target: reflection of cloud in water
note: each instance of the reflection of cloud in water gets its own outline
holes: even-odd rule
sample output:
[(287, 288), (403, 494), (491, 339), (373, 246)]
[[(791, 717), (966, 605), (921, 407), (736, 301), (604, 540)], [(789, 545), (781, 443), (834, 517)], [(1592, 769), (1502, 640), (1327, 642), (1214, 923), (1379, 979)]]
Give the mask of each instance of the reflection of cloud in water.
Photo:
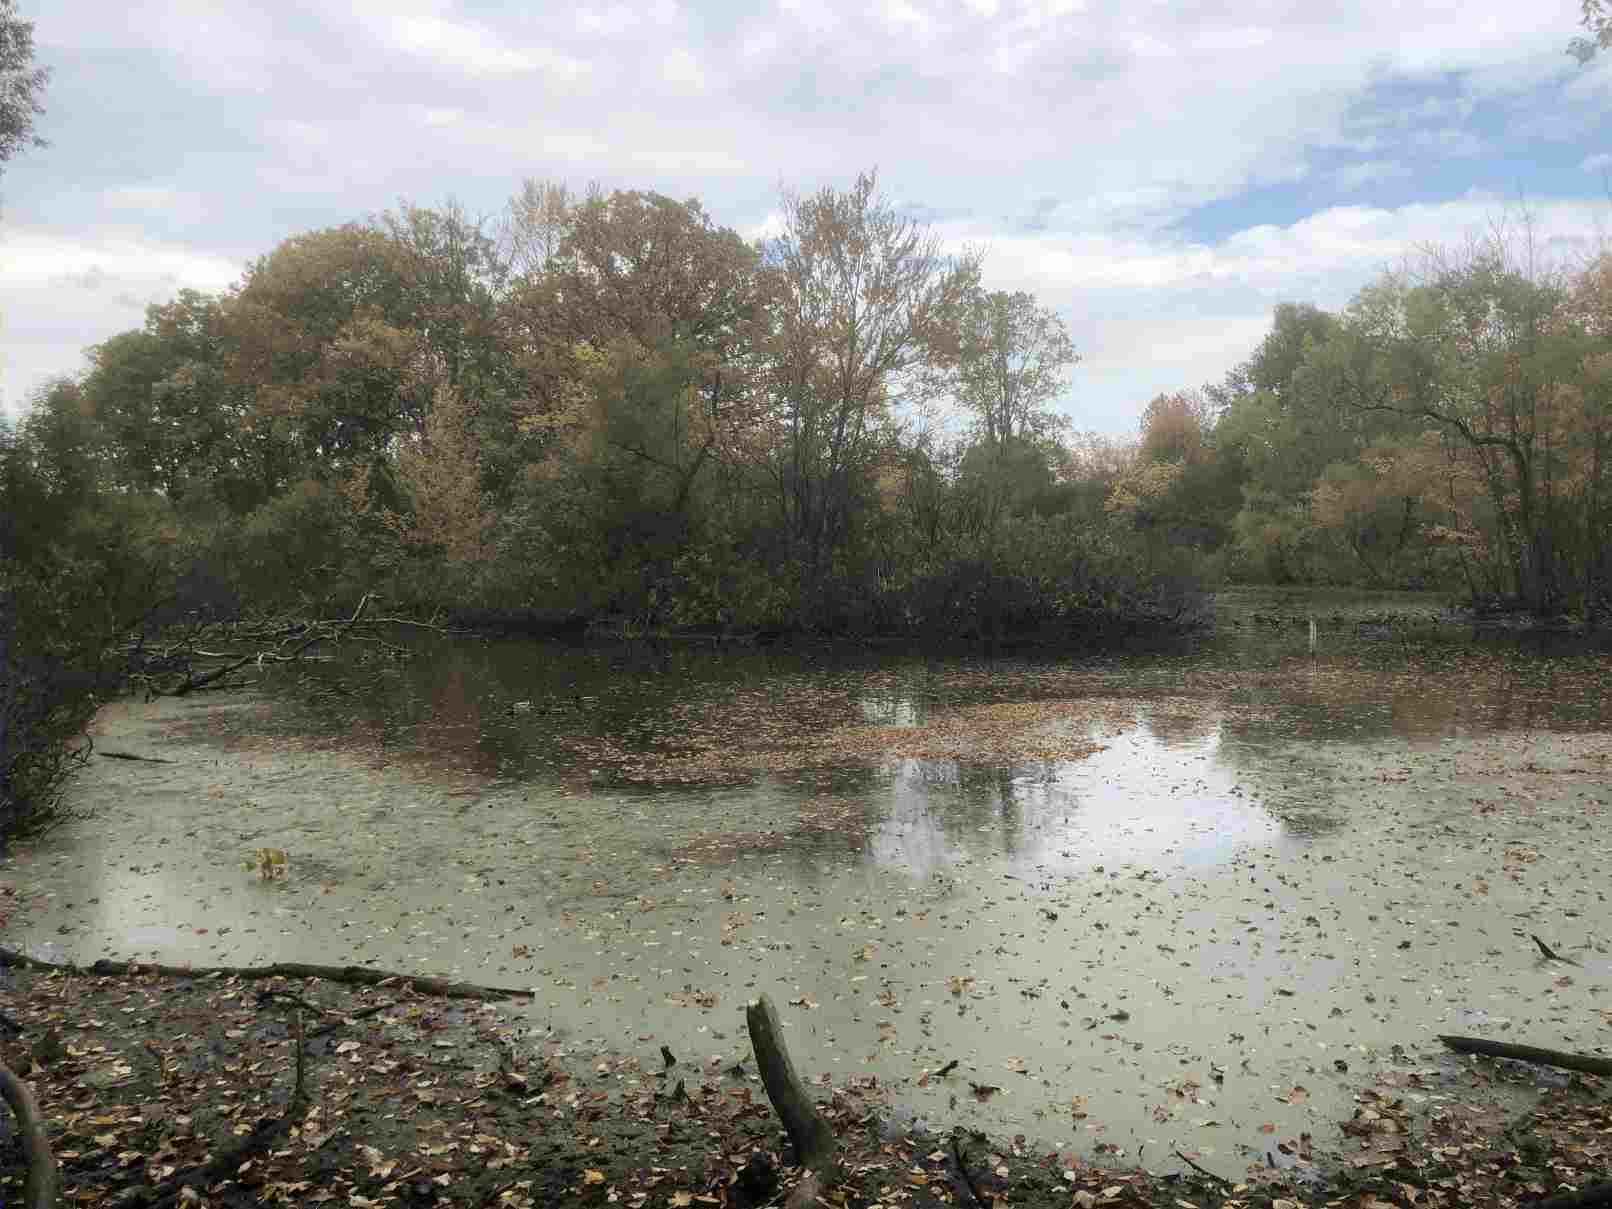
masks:
[(863, 696), (856, 702), (863, 721), (872, 725), (887, 727), (917, 727), (923, 724), (928, 712), (920, 703), (910, 698), (890, 696)]
[(1282, 831), (1281, 823), (1242, 790), (1235, 765), (1219, 759), (1219, 739), (1161, 741), (1141, 730), (1112, 739), (1107, 749), (1081, 761), (1026, 763), (1004, 769), (972, 769), (952, 761), (902, 760), (892, 765), (887, 804), (870, 839), (869, 859), (925, 878), (963, 857), (1006, 861), (1014, 870), (1049, 872), (1107, 862), (1193, 867), (1222, 863), (1246, 845), (1269, 845)]

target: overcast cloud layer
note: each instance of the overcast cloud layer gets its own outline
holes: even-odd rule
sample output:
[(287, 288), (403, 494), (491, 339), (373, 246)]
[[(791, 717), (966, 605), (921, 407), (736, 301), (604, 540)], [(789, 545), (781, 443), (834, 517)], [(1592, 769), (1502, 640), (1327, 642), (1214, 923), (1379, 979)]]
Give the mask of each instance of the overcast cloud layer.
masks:
[(859, 169), (877, 166), (884, 189), (956, 241), (988, 244), (987, 284), (1029, 289), (1062, 312), (1084, 357), (1066, 403), (1076, 427), (1128, 434), (1151, 395), (1217, 379), (1257, 343), (1278, 300), (1341, 306), (1362, 283), (1420, 242), (1459, 240), (1525, 199), (1543, 239), (1565, 256), (1588, 251), (1612, 226), (1612, 55), (1581, 70), (1563, 52), (1576, 27), (1577, 0), (1141, 2), (1137, 0), (926, 3), (499, 4), (484, 0), (278, 0), (273, 5), (235, 0), (20, 0), (52, 78), (42, 130), (54, 146), (15, 159), (0, 180), (5, 405), (14, 411), (49, 376), (81, 370), (85, 346), (141, 323), (144, 307), (185, 287), (221, 291), (281, 238), (413, 201), (428, 205), (452, 194), (474, 211), (496, 212), (525, 176), (698, 197), (720, 222), (753, 236), (766, 230), (780, 189), (850, 184)]

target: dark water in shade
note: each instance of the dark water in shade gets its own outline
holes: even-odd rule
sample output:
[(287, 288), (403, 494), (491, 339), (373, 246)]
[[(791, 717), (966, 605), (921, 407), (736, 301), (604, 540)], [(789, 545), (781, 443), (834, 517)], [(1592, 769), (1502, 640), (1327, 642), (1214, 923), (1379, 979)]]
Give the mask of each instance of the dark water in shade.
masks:
[[(769, 652), (740, 647), (551, 644), (425, 636), (401, 664), (362, 650), (226, 700), (113, 706), (102, 720), (101, 747), (173, 758), (175, 765), (99, 761), (74, 792), (94, 817), (19, 855), (5, 876), (35, 895), (5, 941), (87, 961), (106, 953), (202, 962), (355, 961), (538, 988), (533, 1023), (628, 1048), (731, 1057), (744, 1051), (742, 1003), (766, 989), (790, 1025), (797, 1064), (809, 1072), (875, 1073), (914, 1111), (1028, 1133), (1075, 1149), (1169, 1143), (1231, 1158), (1345, 1117), (1362, 1074), (1434, 1061), (1433, 1033), (1463, 1030), (1573, 1049), (1607, 1044), (1612, 972), (1605, 871), (1612, 852), (1612, 656), (1573, 636), (1492, 635), (1425, 621), (1437, 604), (1421, 598), (1242, 595), (1222, 597), (1216, 634), (1160, 648), (1052, 659)], [(1568, 986), (1535, 962), (1529, 932), (1543, 933), (1585, 966)], [(267, 884), (241, 866), (258, 847), (286, 851), (290, 876)], [(964, 739), (915, 754), (902, 737), (958, 724)], [(962, 1067), (944, 1081), (921, 1079), (955, 1057)], [(968, 1081), (1003, 1088), (981, 1104)]]

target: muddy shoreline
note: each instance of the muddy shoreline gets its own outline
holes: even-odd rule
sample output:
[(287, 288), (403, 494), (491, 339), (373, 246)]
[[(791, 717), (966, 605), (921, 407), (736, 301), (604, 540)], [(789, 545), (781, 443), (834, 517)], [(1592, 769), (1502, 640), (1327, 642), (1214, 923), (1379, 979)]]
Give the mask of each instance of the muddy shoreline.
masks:
[[(5, 1047), (8, 1061), (32, 1063), (31, 1079), (49, 1118), (67, 1204), (161, 1204), (188, 1185), (206, 1205), (295, 1203), (490, 1205), (753, 1205), (767, 1203), (793, 1183), (788, 1147), (750, 1063), (695, 1055), (661, 1057), (651, 1035), (630, 1055), (532, 1030), (494, 1004), (454, 1004), (396, 987), (356, 992), (311, 981), (289, 984), (331, 1031), (306, 1045), (308, 1099), (275, 1140), (222, 1178), (185, 1180), (217, 1153), (288, 1112), (296, 1043), (289, 1010), (259, 1001), (260, 985), (142, 977), (68, 977), (8, 969), (0, 980), (0, 1007), (27, 1030)], [(845, 1151), (847, 1176), (835, 1193), (845, 1206), (960, 1204), (1281, 1207), (1333, 1204), (1509, 1206), (1585, 1185), (1606, 1174), (1600, 1142), (1612, 1121), (1603, 1081), (1506, 1063), (1444, 1062), (1438, 1071), (1407, 1059), (1402, 1070), (1357, 1092), (1348, 1153), (1325, 1159), (1310, 1137), (1274, 1140), (1268, 1159), (1235, 1170), (1195, 1152), (1092, 1159), (964, 1129), (922, 1128), (895, 1111), (873, 1077), (832, 1086), (825, 1076), (808, 1080)], [(0, 1191), (19, 1189), (23, 1174), (14, 1144), (0, 1140)], [(966, 1096), (972, 1081), (951, 1073), (935, 1080)], [(1521, 1112), (1498, 1106), (1521, 1099)]]

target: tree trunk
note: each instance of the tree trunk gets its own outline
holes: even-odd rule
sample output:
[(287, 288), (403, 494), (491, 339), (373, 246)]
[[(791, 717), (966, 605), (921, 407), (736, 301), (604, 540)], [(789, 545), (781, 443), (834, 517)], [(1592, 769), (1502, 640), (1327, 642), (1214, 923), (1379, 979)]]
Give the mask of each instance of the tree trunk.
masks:
[(0, 1061), (0, 1096), (9, 1106), (18, 1123), (23, 1153), (28, 1169), (24, 1192), (23, 1209), (55, 1209), (58, 1192), (57, 1172), (43, 1115), (28, 1085), (4, 1063)]
[(746, 1015), (751, 1040), (764, 1087), (788, 1134), (795, 1151), (796, 1164), (809, 1170), (785, 1203), (792, 1209), (813, 1205), (837, 1175), (837, 1143), (830, 1125), (817, 1111), (793, 1065), (784, 1042), (776, 1013), (766, 994), (747, 1004)]

